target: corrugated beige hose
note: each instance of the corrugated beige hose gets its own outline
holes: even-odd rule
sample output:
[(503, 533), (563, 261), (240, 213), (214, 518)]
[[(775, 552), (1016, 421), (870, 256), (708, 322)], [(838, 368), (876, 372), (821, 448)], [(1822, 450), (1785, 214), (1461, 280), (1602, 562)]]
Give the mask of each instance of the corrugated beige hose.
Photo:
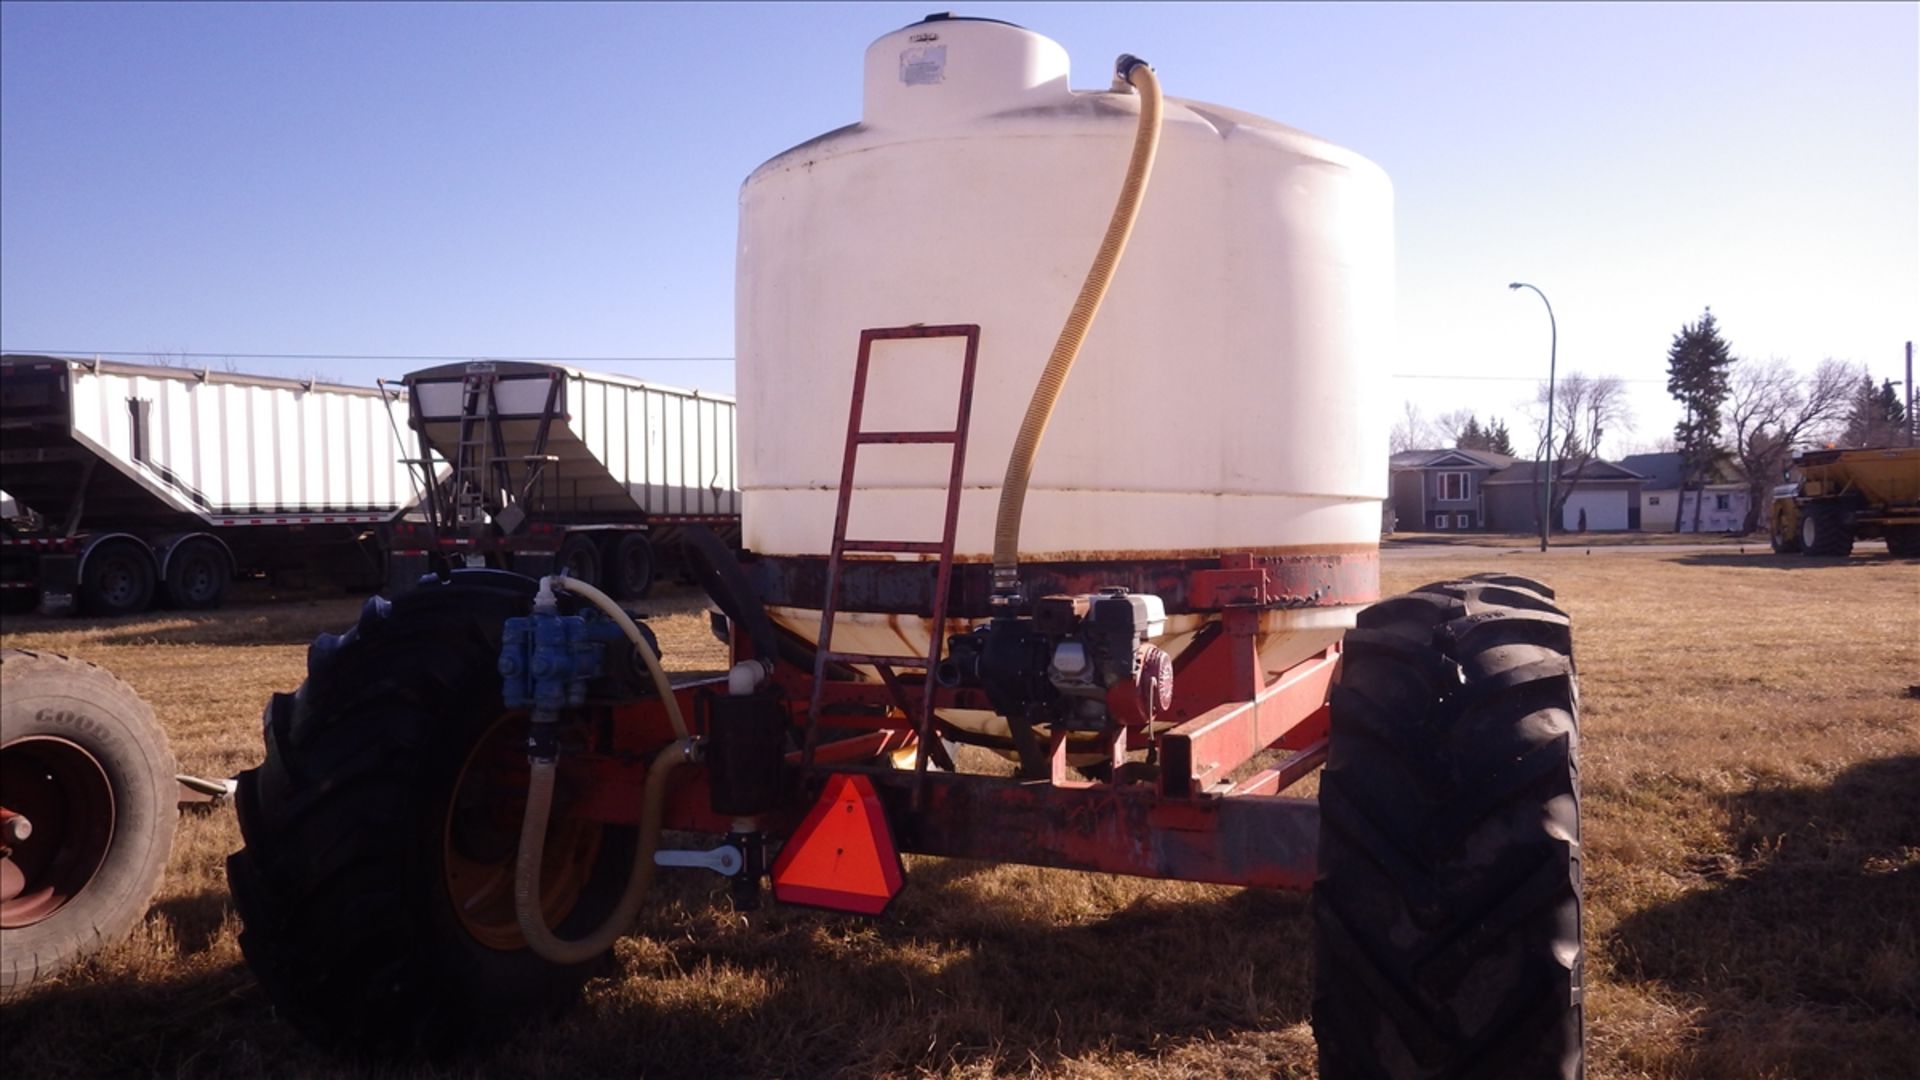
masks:
[(647, 772), (643, 793), (642, 815), (628, 884), (607, 919), (584, 939), (560, 939), (545, 923), (540, 894), (540, 881), (557, 764), (553, 760), (531, 762), (527, 806), (523, 817), (514, 883), (516, 918), (529, 947), (538, 956), (560, 965), (583, 963), (605, 951), (634, 922), (654, 875), (654, 857), (661, 835), (665, 792), (671, 771), (694, 756), (695, 745), (660, 661), (635, 623), (610, 596), (588, 584), (563, 577), (543, 579), (541, 599), (551, 604), (551, 589), (557, 587), (584, 597), (616, 622), (630, 640), (650, 674), (678, 738), (657, 756)]
[(1108, 289), (1135, 224), (1157, 152), (1162, 116), (1162, 98), (1159, 82), (1145, 62), (1130, 56), (1121, 56), (1116, 73), (1135, 89), (1140, 98), (1139, 120), (1133, 150), (1120, 195), (1097, 254), (1038, 383), (1013, 446), (1002, 486), (995, 527), (993, 584), (996, 594), (1017, 591), (1020, 528), (1027, 488), (1040, 441), (1072, 367)]
[(527, 811), (523, 819), (514, 885), (517, 921), (531, 951), (546, 960), (563, 965), (590, 961), (608, 949), (633, 923), (654, 877), (654, 854), (659, 846), (668, 778), (672, 770), (689, 759), (693, 741), (683, 738), (669, 745), (654, 759), (645, 781), (641, 822), (628, 884), (612, 912), (596, 930), (581, 939), (569, 940), (558, 937), (546, 924), (542, 913), (539, 887), (556, 767), (550, 760), (531, 765)]

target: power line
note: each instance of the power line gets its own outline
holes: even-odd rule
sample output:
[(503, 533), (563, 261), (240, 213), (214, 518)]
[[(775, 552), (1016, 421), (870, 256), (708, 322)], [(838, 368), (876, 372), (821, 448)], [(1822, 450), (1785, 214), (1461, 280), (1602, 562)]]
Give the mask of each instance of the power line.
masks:
[[(1395, 379), (1412, 380), (1456, 381), (1488, 381), (1534, 383), (1542, 382), (1539, 378), (1530, 376), (1472, 375), (1456, 374), (1395, 373), (1390, 376)], [(1613, 377), (1624, 383), (1662, 385), (1667, 380), (1655, 378), (1643, 378)]]
[(198, 359), (264, 359), (313, 361), (336, 360), (449, 362), (488, 360), (542, 363), (733, 363), (733, 357), (607, 357), (406, 355), (394, 354), (352, 354), (338, 353), (318, 354), (223, 352), (179, 352), (160, 350), (124, 351), (89, 349), (8, 348), (0, 349), (9, 354), (24, 353), (60, 356), (99, 356)]

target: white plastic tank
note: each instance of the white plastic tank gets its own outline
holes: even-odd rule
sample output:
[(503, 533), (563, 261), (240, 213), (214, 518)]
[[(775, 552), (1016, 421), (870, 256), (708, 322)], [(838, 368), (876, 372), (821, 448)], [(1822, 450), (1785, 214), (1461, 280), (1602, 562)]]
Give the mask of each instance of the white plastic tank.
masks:
[[(1353, 152), (1256, 115), (1169, 97), (1156, 165), (1131, 242), (1042, 442), (1027, 498), (1021, 545), (1023, 563), (1065, 559), (1134, 562), (1234, 552), (1376, 552), (1388, 471), (1382, 382), (1393, 339), (1391, 188), (1382, 170)], [(998, 489), (1021, 417), (1111, 215), (1134, 139), (1140, 101), (1130, 90), (1071, 90), (1065, 49), (1041, 35), (1000, 21), (936, 17), (882, 36), (867, 49), (862, 120), (795, 147), (758, 167), (742, 186), (737, 268), (737, 342), (744, 546), (760, 555), (825, 557), (831, 541), (857, 347), (863, 328), (974, 322), (982, 327), (956, 552), (962, 562), (990, 562)], [(849, 534), (900, 539), (937, 539), (946, 489), (944, 447), (863, 448)], [(951, 427), (960, 345), (951, 341), (877, 345), (865, 416), (869, 429)], [(1274, 613), (1274, 627), (1350, 623), (1351, 610)], [(775, 610), (782, 622), (812, 638), (806, 612)], [(1177, 91), (1182, 73), (1161, 68), (1161, 83)], [(862, 648), (836, 630), (836, 649)]]

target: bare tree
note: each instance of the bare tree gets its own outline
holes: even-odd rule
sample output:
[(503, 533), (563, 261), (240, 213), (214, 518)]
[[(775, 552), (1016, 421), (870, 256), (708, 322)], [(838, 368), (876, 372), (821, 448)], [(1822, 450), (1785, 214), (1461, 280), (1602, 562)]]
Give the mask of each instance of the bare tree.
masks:
[[(1552, 394), (1556, 445), (1552, 449), (1554, 488), (1550, 519), (1558, 522), (1567, 500), (1590, 463), (1598, 459), (1600, 447), (1607, 434), (1633, 430), (1633, 419), (1624, 382), (1616, 376), (1589, 376), (1580, 372), (1571, 372), (1559, 378)], [(1543, 382), (1538, 388), (1534, 405), (1542, 409), (1538, 423), (1544, 431), (1544, 410), (1549, 404), (1548, 386)]]
[(1477, 426), (1477, 419), (1472, 409), (1456, 409), (1439, 415), (1432, 423), (1431, 429), (1442, 447), (1453, 447), (1458, 445), (1461, 436), (1471, 422)]
[(1403, 414), (1394, 424), (1390, 433), (1390, 452), (1395, 454), (1411, 450), (1436, 448), (1437, 444), (1433, 425), (1426, 420), (1415, 402), (1408, 400), (1403, 402)]
[(1817, 441), (1817, 436), (1846, 417), (1860, 372), (1850, 364), (1832, 359), (1824, 360), (1810, 376), (1803, 376), (1782, 359), (1776, 357), (1763, 364), (1747, 360), (1736, 361), (1724, 421), (1724, 436), (1749, 495), (1743, 531), (1750, 532), (1756, 528), (1770, 488), (1780, 481), (1795, 449)]

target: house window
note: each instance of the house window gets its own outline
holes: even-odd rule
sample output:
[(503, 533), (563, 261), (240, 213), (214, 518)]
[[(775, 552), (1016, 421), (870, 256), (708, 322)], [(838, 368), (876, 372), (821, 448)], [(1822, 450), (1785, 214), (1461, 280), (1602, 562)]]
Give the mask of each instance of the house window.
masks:
[(1471, 528), (1470, 515), (1462, 513), (1455, 515), (1455, 527), (1462, 530)]
[(1715, 495), (1715, 510), (1724, 512), (1731, 510), (1731, 495), (1726, 493), (1719, 493)]
[(1433, 527), (1437, 530), (1447, 530), (1449, 515), (1444, 513), (1435, 513), (1433, 516)]
[(1661, 497), (1657, 495), (1650, 495), (1648, 498), (1648, 506), (1659, 506), (1661, 502)]
[(1440, 500), (1463, 501), (1469, 498), (1469, 474), (1465, 472), (1441, 472), (1436, 475), (1436, 495)]

